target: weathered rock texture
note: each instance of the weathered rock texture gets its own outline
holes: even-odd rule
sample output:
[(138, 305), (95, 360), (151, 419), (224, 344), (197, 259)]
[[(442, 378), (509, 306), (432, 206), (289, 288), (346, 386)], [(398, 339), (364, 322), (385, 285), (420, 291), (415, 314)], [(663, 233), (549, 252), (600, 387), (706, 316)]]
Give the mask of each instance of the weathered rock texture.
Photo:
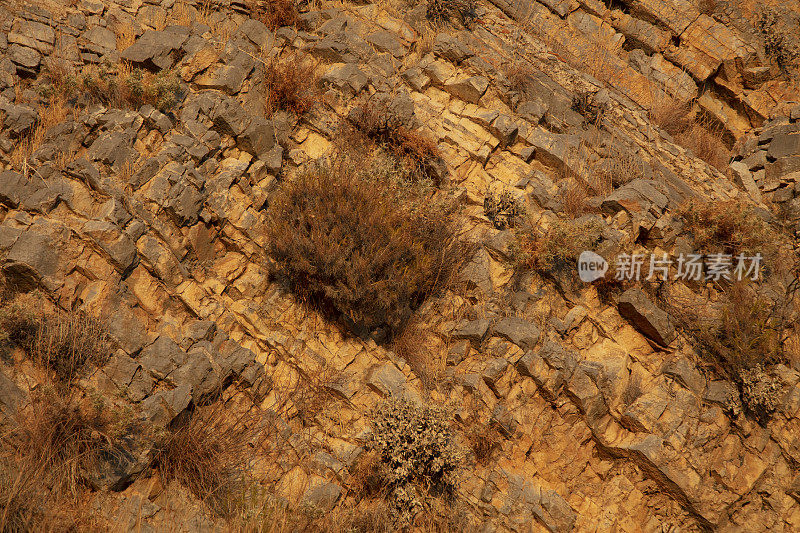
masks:
[[(593, 200), (605, 229), (601, 245), (609, 254), (623, 250), (646, 232), (654, 248), (676, 254), (680, 244), (673, 212), (689, 198), (779, 201), (797, 225), (800, 215), (800, 110), (784, 110), (766, 84), (745, 91), (741, 87), (763, 63), (753, 44), (740, 31), (700, 12), (686, 0), (632, 0), (611, 4), (592, 0), (504, 2), (479, 5), (479, 22), (470, 30), (442, 32), (424, 58), (418, 52), (423, 29), (418, 8), (402, 18), (369, 3), (303, 14), (304, 29), (269, 30), (236, 2), (213, 2), (210, 14), (189, 1), (177, 22), (166, 17), (176, 2), (83, 2), (74, 8), (48, 9), (12, 2), (0, 12), (0, 163), (0, 258), (4, 275), (22, 289), (39, 288), (60, 305), (96, 312), (106, 320), (117, 352), (103, 370), (105, 389), (120, 392), (155, 424), (166, 425), (187, 408), (229, 385), (250, 391), (270, 408), (299, 380), (324, 379), (335, 397), (309, 429), (288, 416), (285, 433), (304, 448), (278, 465), (269, 490), (327, 508), (341, 498), (341, 473), (361, 453), (368, 411), (388, 393), (452, 405), (461, 422), (490, 422), (503, 430), (500, 448), (485, 465), (468, 464), (459, 492), (476, 523), (494, 531), (545, 529), (552, 531), (705, 529), (790, 531), (800, 529), (796, 471), (800, 460), (800, 375), (797, 368), (778, 367), (783, 399), (767, 426), (727, 412), (726, 384), (701, 369), (699, 358), (649, 299), (637, 292), (617, 308), (603, 304), (592, 290), (567, 279), (559, 291), (539, 279), (511, 282), (503, 236), (483, 214), (483, 200), (491, 186), (512, 189), (525, 199), (535, 223), (546, 223), (563, 208), (558, 193), (583, 160), (598, 164), (612, 160), (611, 146), (627, 151), (642, 170), (640, 177)], [(465, 237), (479, 245), (475, 256), (464, 270), (465, 294), (449, 294), (420, 312), (447, 352), (442, 387), (427, 390), (408, 363), (375, 342), (352, 338), (301, 305), (268, 277), (263, 226), (270, 194), (278, 177), (329, 152), (337, 123), (357, 98), (379, 93), (403, 102), (425, 133), (435, 139), (447, 163), (450, 185), (460, 193)], [(89, 105), (49, 130), (25, 167), (12, 166), (9, 154), (45, 111), (22, 79), (45, 78), (47, 61), (59, 59), (74, 67), (123, 61), (152, 70), (175, 69), (183, 82), (179, 102), (168, 112)], [(742, 142), (732, 181), (676, 145), (646, 119), (656, 89), (684, 97), (696, 97), (707, 87), (699, 103)], [(313, 111), (298, 121), (282, 112), (265, 117), (263, 83), (265, 64), (291, 49), (317, 59), (326, 92)], [(187, 532), (210, 526), (197, 512), (174, 518), (169, 502), (150, 503), (139, 481), (123, 492), (98, 495), (108, 516), (125, 516), (126, 527), (178, 525)], [(572, 109), (572, 96), (602, 91), (609, 109), (595, 125)], [(561, 60), (564, 49), (604, 63), (584, 74)], [(14, 408), (21, 392), (0, 373), (0, 408)], [(524, 90), (513, 89), (504, 69), (514, 62), (523, 64)], [(136, 37), (120, 49), (121, 27)], [(67, 146), (75, 155), (64, 164), (57, 158)], [(607, 87), (593, 70), (606, 72)]]

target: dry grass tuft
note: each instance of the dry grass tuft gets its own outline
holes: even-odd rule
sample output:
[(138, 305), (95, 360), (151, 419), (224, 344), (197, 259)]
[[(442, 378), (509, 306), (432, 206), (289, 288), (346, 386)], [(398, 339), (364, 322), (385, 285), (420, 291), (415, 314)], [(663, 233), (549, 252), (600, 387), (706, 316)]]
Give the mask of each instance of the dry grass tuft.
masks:
[(676, 142), (682, 146), (691, 150), (696, 156), (719, 170), (724, 171), (731, 157), (731, 152), (723, 140), (722, 128), (694, 114), (691, 103), (663, 95), (657, 99), (649, 113), (650, 119), (657, 125), (672, 136)]
[(265, 2), (257, 0), (249, 0), (248, 6), (254, 18), (264, 23), (270, 30), (274, 31), (283, 26), (295, 26), (300, 22), (299, 14), (295, 0), (269, 0)]
[(2, 455), (0, 466), (0, 531), (62, 531), (81, 530), (89, 525), (90, 520), (80, 502), (87, 483), (87, 475), (94, 470), (100, 457), (109, 450), (112, 439), (110, 435), (111, 421), (98, 407), (88, 408), (82, 407), (73, 394), (65, 398), (51, 389), (43, 388), (33, 394), (31, 403), (0, 430), (0, 448)]
[(771, 258), (776, 255), (779, 239), (777, 234), (762, 218), (746, 205), (732, 200), (725, 202), (691, 202), (681, 206), (679, 212), (685, 223), (685, 228), (693, 235), (695, 247), (704, 253), (721, 252), (736, 255), (743, 253), (750, 255), (758, 253)]
[(340, 318), (354, 331), (362, 335), (382, 326), (396, 333), (427, 296), (442, 291), (464, 257), (448, 212), (442, 205), (418, 199), (358, 171), (357, 158), (365, 159), (363, 154), (352, 154), (349, 158), (340, 156), (327, 163), (309, 169), (294, 179), (283, 182), (268, 211), (268, 231), (269, 253), (274, 261), (273, 272), (283, 277), (294, 291), (334, 317)]
[(302, 60), (297, 56), (290, 56), (279, 62), (271, 63), (265, 70), (266, 108), (270, 115), (279, 110), (287, 111), (299, 117), (312, 109), (319, 97), (318, 78), (314, 64), (306, 60)]
[(529, 268), (544, 273), (558, 272), (573, 269), (578, 256), (583, 250), (592, 250), (599, 240), (603, 225), (598, 220), (591, 218), (580, 218), (573, 220), (554, 219), (546, 230), (535, 229), (529, 224), (518, 231), (516, 235), (517, 243), (514, 258), (518, 266), (522, 268)]
[(6, 338), (25, 350), (38, 366), (51, 372), (58, 383), (68, 385), (81, 376), (88, 365), (99, 367), (108, 359), (111, 350), (104, 325), (99, 319), (82, 311), (59, 311), (52, 313), (43, 313), (40, 308), (41, 301), (34, 297), (22, 296), (0, 310), (0, 325)]
[(247, 474), (261, 428), (252, 410), (236, 415), (226, 413), (222, 403), (202, 409), (195, 410), (188, 421), (180, 421), (159, 444), (154, 459), (154, 464), (165, 486), (172, 481), (177, 481), (221, 517), (230, 518), (241, 508), (247, 484)]

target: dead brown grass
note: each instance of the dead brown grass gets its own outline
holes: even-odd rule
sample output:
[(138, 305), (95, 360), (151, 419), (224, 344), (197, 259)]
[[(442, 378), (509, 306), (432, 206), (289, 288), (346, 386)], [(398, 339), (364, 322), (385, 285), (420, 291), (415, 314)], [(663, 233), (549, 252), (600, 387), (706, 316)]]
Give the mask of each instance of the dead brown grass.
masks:
[(651, 120), (674, 138), (675, 142), (686, 148), (690, 149), (696, 156), (719, 170), (724, 171), (731, 157), (731, 151), (723, 140), (723, 133), (720, 127), (695, 113), (690, 102), (683, 101), (666, 95), (661, 95), (655, 102), (648, 114)]
[(443, 290), (463, 258), (455, 230), (443, 205), (414, 199), (383, 182), (377, 181), (361, 169), (365, 154), (352, 154), (347, 157), (340, 156), (323, 165), (308, 169), (293, 179), (283, 183), (268, 211), (268, 251), (274, 262), (273, 271), (285, 280), (294, 291), (333, 317), (338, 317), (355, 332), (364, 334), (383, 326), (396, 333), (427, 296)]
[(254, 18), (264, 23), (270, 30), (274, 31), (283, 26), (295, 26), (300, 22), (297, 6), (294, 0), (267, 0), (266, 2), (262, 0), (249, 0), (248, 6)]
[(97, 318), (82, 311), (57, 311), (46, 313), (42, 311), (42, 299), (27, 295), (19, 297), (0, 311), (0, 326), (7, 338), (25, 350), (28, 356), (40, 367), (51, 373), (56, 382), (68, 386), (85, 372), (88, 366), (99, 367), (109, 358), (111, 349), (103, 322)]
[(678, 208), (685, 224), (685, 229), (691, 233), (694, 239), (695, 248), (705, 253), (723, 252), (728, 254), (737, 255), (741, 253), (752, 255), (758, 253), (773, 260), (778, 252), (779, 236), (764, 220), (749, 207), (732, 200), (724, 202), (689, 202)]
[(360, 150), (372, 151), (375, 146), (379, 146), (391, 155), (401, 166), (404, 174), (411, 181), (429, 180), (436, 186), (441, 185), (444, 163), (437, 145), (433, 140), (420, 131), (412, 129), (412, 125), (405, 119), (397, 115), (385, 100), (371, 100), (355, 107), (350, 113), (347, 120), (341, 124), (339, 145), (344, 149), (348, 149), (352, 146)]
[(316, 73), (315, 65), (308, 60), (303, 60), (298, 56), (294, 55), (268, 65), (265, 72), (266, 108), (270, 115), (279, 110), (287, 111), (299, 117), (312, 109), (319, 97), (318, 77)]
[(32, 131), (19, 140), (11, 154), (11, 163), (13, 168), (19, 169), (25, 167), (30, 156), (42, 145), (48, 129), (53, 126), (62, 122), (67, 118), (69, 111), (64, 98), (59, 95), (52, 96), (48, 104), (39, 106), (39, 119)]
[(31, 404), (0, 428), (0, 449), (2, 457), (0, 469), (0, 531), (68, 531), (85, 529), (91, 524), (91, 515), (82, 506), (82, 497), (85, 492), (89, 473), (93, 471), (101, 455), (109, 450), (111, 441), (111, 421), (108, 414), (95, 407), (86, 407), (73, 392), (66, 397), (52, 389), (45, 387), (33, 392)]
[(222, 402), (211, 406), (196, 409), (188, 420), (178, 421), (158, 446), (154, 459), (154, 464), (164, 484), (175, 481), (181, 484), (219, 516), (230, 519), (241, 509), (247, 484), (251, 461), (263, 430), (257, 410), (249, 410), (239, 414), (227, 412)]

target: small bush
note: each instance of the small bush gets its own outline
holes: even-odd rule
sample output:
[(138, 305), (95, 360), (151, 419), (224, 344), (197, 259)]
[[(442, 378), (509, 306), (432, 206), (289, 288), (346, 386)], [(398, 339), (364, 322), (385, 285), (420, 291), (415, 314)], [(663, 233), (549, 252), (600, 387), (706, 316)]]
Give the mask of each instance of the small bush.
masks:
[(315, 66), (310, 62), (301, 60), (298, 56), (291, 56), (280, 62), (271, 63), (265, 70), (266, 108), (270, 115), (279, 110), (287, 111), (299, 117), (312, 109), (319, 96), (318, 79)]
[(457, 477), (463, 461), (463, 455), (456, 445), (445, 411), (434, 407), (418, 407), (404, 400), (390, 400), (374, 413), (371, 447), (380, 455), (380, 466), (397, 514), (397, 522), (407, 525), (424, 505), (419, 499), (417, 487), (423, 486), (436, 493), (452, 494), (458, 483)]
[(602, 228), (601, 222), (596, 219), (583, 217), (578, 219), (570, 220), (554, 219), (549, 228), (544, 231), (539, 231), (529, 227), (521, 229), (517, 234), (517, 246), (515, 261), (523, 268), (531, 268), (543, 273), (552, 273), (574, 268), (578, 255), (585, 250), (592, 250), (600, 239)]
[(608, 109), (607, 103), (598, 103), (593, 93), (583, 92), (573, 96), (571, 104), (572, 109), (582, 115), (589, 124), (599, 125)]
[(334, 159), (284, 182), (269, 208), (267, 229), (269, 254), (274, 261), (274, 271), (285, 279), (296, 292), (330, 313), (341, 318), (356, 332), (364, 334), (384, 325), (396, 333), (426, 297), (442, 290), (464, 257), (446, 209), (441, 205), (406, 197), (402, 191), (358, 173), (351, 160)]
[(460, 24), (466, 28), (470, 28), (477, 19), (477, 2), (474, 0), (430, 0), (428, 4), (426, 15), (428, 19), (432, 22), (441, 24), (447, 22)]
[(779, 389), (777, 381), (770, 375), (769, 370), (774, 364), (786, 361), (785, 341), (793, 325), (792, 310), (796, 304), (793, 292), (788, 292), (776, 299), (774, 290), (768, 292), (742, 282), (734, 284), (722, 293), (719, 302), (702, 301), (693, 295), (691, 299), (666, 297), (669, 313), (686, 332), (709, 364), (721, 374), (739, 385), (742, 402), (747, 410), (763, 422), (777, 405)]
[(410, 181), (419, 181), (427, 180), (439, 187), (444, 173), (440, 170), (444, 165), (439, 150), (435, 142), (421, 132), (412, 130), (409, 120), (402, 118), (392, 110), (386, 101), (371, 101), (355, 107), (350, 113), (347, 121), (340, 127), (341, 137), (345, 142), (369, 151), (371, 144), (377, 145), (396, 160), (402, 168), (403, 175)]
[(35, 297), (25, 296), (20, 297), (10, 304), (0, 309), (0, 327), (5, 338), (25, 350), (35, 363), (52, 372), (55, 378), (62, 384), (70, 384), (90, 364), (99, 368), (110, 356), (110, 345), (102, 321), (82, 311), (43, 313), (39, 307), (42, 302)]
[(296, 26), (299, 21), (299, 14), (295, 0), (267, 0), (266, 2), (257, 0), (249, 0), (248, 4), (250, 8), (253, 18), (259, 20), (265, 24), (270, 30), (274, 31), (283, 26)]
[(501, 190), (499, 191), (487, 191), (484, 201), (484, 215), (491, 220), (497, 229), (503, 229), (516, 226), (525, 212), (524, 202), (509, 190)]
[(726, 202), (690, 202), (680, 207), (679, 212), (685, 222), (685, 229), (692, 233), (694, 238), (695, 248), (705, 253), (715, 253), (722, 252), (735, 255), (742, 253), (753, 255), (760, 252), (765, 257), (775, 255), (778, 235), (769, 225), (747, 206), (735, 201)]

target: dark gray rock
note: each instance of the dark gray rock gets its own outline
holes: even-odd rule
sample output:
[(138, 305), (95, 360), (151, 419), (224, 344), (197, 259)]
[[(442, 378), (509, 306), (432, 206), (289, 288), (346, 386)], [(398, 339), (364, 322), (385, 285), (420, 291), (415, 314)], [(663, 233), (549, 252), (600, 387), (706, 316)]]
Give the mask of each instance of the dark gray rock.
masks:
[(240, 148), (259, 159), (266, 159), (276, 144), (276, 137), (272, 122), (262, 117), (255, 117), (243, 133), (237, 139)]
[(677, 337), (676, 333), (667, 313), (655, 306), (640, 288), (631, 288), (619, 297), (618, 309), (621, 315), (630, 322), (636, 329), (659, 345), (666, 347)]
[(490, 322), (486, 319), (480, 319), (461, 323), (455, 330), (452, 335), (452, 339), (459, 340), (463, 339), (472, 343), (477, 346), (485, 339), (490, 327)]
[(332, 508), (338, 500), (342, 492), (342, 487), (335, 483), (323, 483), (309, 488), (304, 495), (302, 499), (305, 504), (320, 510), (327, 510)]
[(30, 107), (23, 105), (15, 105), (8, 102), (4, 104), (2, 98), (0, 98), (0, 109), (3, 113), (3, 119), (2, 124), (3, 128), (8, 130), (12, 135), (18, 137), (30, 132), (37, 122), (39, 118), (37, 111)]
[(321, 81), (332, 85), (338, 89), (355, 95), (361, 92), (368, 84), (368, 76), (355, 64), (348, 63), (334, 66), (322, 76)]
[(506, 339), (524, 350), (532, 350), (538, 342), (541, 335), (541, 331), (537, 325), (531, 322), (521, 318), (509, 317), (505, 317), (496, 320), (492, 327), (492, 332), (494, 336), (498, 336)]
[(170, 375), (187, 361), (188, 355), (178, 344), (166, 335), (162, 334), (151, 344), (145, 347), (141, 352), (137, 360), (152, 376), (160, 380), (170, 379)]
[(489, 79), (483, 76), (470, 76), (472, 77), (454, 79), (445, 83), (444, 88), (447, 92), (466, 102), (477, 104), (489, 86)]
[(150, 69), (170, 69), (179, 58), (179, 52), (181, 47), (188, 38), (187, 34), (169, 31), (158, 31), (148, 30), (143, 33), (134, 43), (122, 52), (122, 58), (135, 64)]
[(474, 54), (467, 44), (460, 40), (457, 35), (450, 35), (446, 33), (439, 33), (436, 37), (433, 48), (433, 53), (438, 56), (443, 58), (453, 63), (457, 64), (473, 56)]
[(143, 401), (141, 405), (143, 414), (147, 420), (157, 426), (166, 427), (172, 420), (186, 409), (192, 403), (192, 386), (186, 383), (184, 383), (171, 390), (162, 390), (157, 392)]

